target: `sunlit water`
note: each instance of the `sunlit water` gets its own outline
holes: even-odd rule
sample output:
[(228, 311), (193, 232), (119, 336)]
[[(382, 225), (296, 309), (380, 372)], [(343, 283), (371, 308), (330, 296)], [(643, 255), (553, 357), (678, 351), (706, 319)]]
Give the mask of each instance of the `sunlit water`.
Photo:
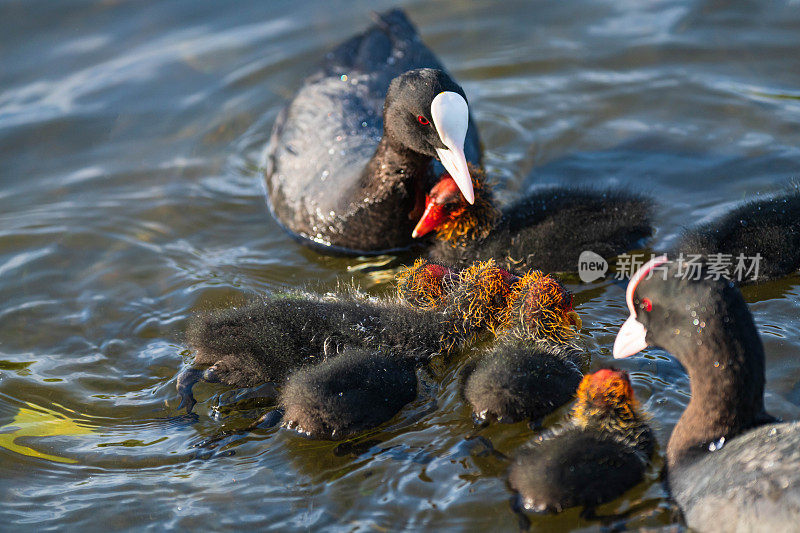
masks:
[[(79, 2), (3, 1), (0, 20), (0, 512), (1, 528), (196, 528), (487, 529), (516, 527), (505, 482), (506, 462), (487, 447), (508, 455), (534, 434), (523, 424), (492, 427), (478, 433), (489, 440), (466, 438), (475, 430), (458, 393), (459, 360), (421, 374), (421, 395), (386, 426), (346, 444), (310, 441), (278, 428), (230, 438), (212, 453), (192, 446), (222, 430), (244, 427), (269, 407), (268, 401), (231, 404), (231, 391), (204, 383), (196, 388), (196, 418), (181, 415), (173, 376), (191, 357), (182, 339), (188, 318), (199, 310), (241, 301), (248, 295), (308, 284), (327, 291), (341, 279), (354, 279), (372, 294), (384, 293), (398, 260), (327, 258), (301, 247), (279, 229), (265, 209), (258, 163), (278, 110), (328, 48), (368, 24), (368, 11), (391, 6), (389, 2), (179, 1), (149, 5), (119, 1)], [(427, 42), (465, 86), (486, 147), (485, 162), (507, 201), (537, 184), (616, 184), (653, 194), (659, 201), (654, 249), (669, 243), (679, 229), (800, 175), (800, 89), (796, 58), (800, 43), (800, 5), (796, 2), (611, 2), (407, 2), (405, 6)], [(645, 483), (599, 510), (607, 514), (639, 508), (625, 524), (631, 528), (669, 524), (677, 520), (657, 479), (666, 438), (688, 398), (688, 382), (680, 367), (658, 349), (616, 364), (631, 371), (634, 385), (658, 432), (660, 454)], [(800, 276), (745, 290), (768, 353), (768, 407), (783, 418), (799, 418)], [(593, 366), (608, 364), (614, 335), (626, 314), (621, 286), (608, 282), (572, 285), (594, 354)], [(598, 529), (573, 510), (558, 516), (532, 517), (539, 530)]]

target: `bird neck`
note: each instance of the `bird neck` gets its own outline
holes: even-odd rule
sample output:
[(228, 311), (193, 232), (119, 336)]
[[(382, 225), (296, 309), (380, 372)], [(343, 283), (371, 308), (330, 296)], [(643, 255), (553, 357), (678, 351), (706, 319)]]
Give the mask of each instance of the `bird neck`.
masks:
[(746, 430), (760, 424), (768, 418), (763, 403), (765, 377), (763, 346), (746, 305), (742, 302), (743, 309), (732, 309), (730, 313), (724, 316), (717, 314), (705, 328), (708, 334), (703, 336), (700, 345), (696, 343), (684, 353), (673, 352), (686, 368), (690, 378), (691, 396), (689, 404), (675, 427), (669, 442), (667, 453), (668, 465), (673, 466), (686, 458), (715, 451), (727, 441)]
[(432, 158), (426, 155), (415, 152), (391, 141), (385, 134), (377, 146), (375, 153), (366, 166), (362, 180), (362, 187), (377, 190), (396, 183), (403, 182), (425, 176)]

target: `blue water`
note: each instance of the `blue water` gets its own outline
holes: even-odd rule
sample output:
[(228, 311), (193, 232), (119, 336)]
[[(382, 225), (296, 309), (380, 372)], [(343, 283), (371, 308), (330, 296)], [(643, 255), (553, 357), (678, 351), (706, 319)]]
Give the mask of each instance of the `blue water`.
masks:
[[(191, 357), (183, 337), (188, 318), (196, 311), (239, 302), (251, 294), (310, 284), (320, 290), (333, 289), (338, 280), (354, 280), (373, 295), (388, 291), (397, 261), (390, 257), (355, 259), (324, 257), (299, 246), (270, 219), (264, 201), (258, 162), (275, 116), (325, 51), (369, 23), (368, 11), (398, 5), (392, 2), (180, 1), (157, 3), (29, 0), (0, 2), (0, 333), (0, 529), (162, 530), (166, 529), (516, 529), (504, 476), (507, 466), (481, 439), (466, 439), (475, 430), (458, 393), (458, 361), (422, 374), (421, 395), (386, 426), (346, 444), (307, 440), (279, 428), (231, 437), (212, 453), (193, 446), (208, 437), (247, 425), (269, 407), (268, 402), (233, 402), (231, 390), (203, 383), (196, 388), (196, 418), (181, 415), (173, 376)], [(726, 211), (735, 203), (800, 176), (800, 83), (795, 55), (800, 46), (800, 10), (797, 2), (608, 1), (402, 2), (424, 38), (465, 88), (486, 148), (485, 164), (507, 202), (537, 184), (614, 184), (653, 194), (659, 202), (653, 248), (666, 246), (682, 227)], [(609, 513), (640, 507), (624, 524), (631, 528), (665, 525), (677, 520), (657, 479), (665, 442), (688, 398), (688, 381), (679, 366), (659, 350), (615, 364), (631, 371), (636, 393), (651, 416), (662, 446), (646, 482), (600, 510)], [(799, 276), (745, 290), (766, 345), (769, 410), (787, 419), (800, 418)], [(610, 363), (610, 345), (626, 313), (621, 287), (606, 280), (589, 285), (571, 284), (597, 366)], [(496, 450), (508, 455), (534, 434), (523, 423), (480, 431)], [(537, 530), (599, 529), (573, 509), (558, 516), (532, 517)]]

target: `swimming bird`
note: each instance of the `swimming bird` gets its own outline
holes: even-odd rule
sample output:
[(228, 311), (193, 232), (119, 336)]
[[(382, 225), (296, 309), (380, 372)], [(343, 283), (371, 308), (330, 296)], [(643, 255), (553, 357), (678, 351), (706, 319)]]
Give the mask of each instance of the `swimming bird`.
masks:
[[(396, 298), (371, 298), (349, 286), (337, 293), (321, 295), (300, 291), (285, 292), (254, 300), (243, 306), (202, 313), (193, 318), (187, 332), (187, 342), (195, 353), (193, 364), (179, 375), (177, 385), (184, 404), (190, 409), (195, 404), (190, 390), (199, 379), (239, 387), (248, 387), (267, 382), (282, 383), (292, 371), (321, 361), (347, 348), (361, 348), (388, 352), (422, 363), (437, 354), (448, 354), (474, 339), (480, 331), (493, 325), (485, 308), (495, 306), (498, 298), (502, 301), (515, 277), (488, 264), (480, 264), (465, 270), (447, 283), (451, 293), (440, 307), (415, 308)], [(441, 284), (447, 271), (439, 272)]]
[(784, 191), (744, 202), (709, 222), (685, 229), (678, 241), (668, 253), (670, 257), (679, 258), (682, 253), (686, 270), (693, 269), (688, 263), (714, 263), (727, 272), (730, 278), (739, 283), (765, 282), (785, 276), (800, 269), (800, 185), (794, 184)]
[(473, 338), (481, 332), (501, 327), (506, 315), (509, 301), (520, 278), (515, 274), (497, 266), (493, 260), (475, 262), (461, 270), (451, 269), (440, 264), (419, 258), (413, 265), (402, 270), (397, 274), (397, 293), (399, 298), (414, 307), (422, 309), (439, 309), (449, 318), (457, 338)]
[[(342, 438), (387, 421), (415, 396), (414, 367), (407, 355), (389, 351), (372, 351), (346, 348), (339, 354), (318, 365), (304, 367), (291, 374), (281, 394), (280, 403), (284, 410), (283, 425), (313, 438)], [(460, 272), (419, 259), (415, 264), (398, 273), (398, 295), (403, 302), (419, 305), (427, 320), (440, 320), (445, 329), (441, 346), (445, 354), (472, 339), (481, 331), (506, 329), (513, 330), (533, 342), (540, 335), (568, 335), (573, 324), (580, 323), (576, 313), (571, 309), (572, 298), (553, 298), (536, 303), (530, 296), (537, 291), (524, 291), (528, 298), (514, 295), (513, 300), (524, 300), (530, 303), (527, 312), (508, 313), (505, 309), (517, 283), (527, 286), (531, 276), (520, 278), (495, 266), (493, 262), (477, 263)], [(424, 364), (426, 360), (416, 359), (417, 366)], [(514, 320), (530, 323), (513, 325)], [(566, 325), (558, 326), (559, 321), (568, 321)]]
[(559, 512), (567, 508), (577, 506), (593, 507), (612, 500), (642, 481), (654, 448), (655, 439), (638, 405), (627, 372), (610, 369), (602, 369), (583, 378), (577, 391), (575, 404), (562, 426), (536, 437), (516, 453), (509, 471), (509, 484), (517, 493), (523, 508), (540, 512)]
[[(386, 350), (367, 350), (345, 347), (342, 352), (320, 364), (302, 368), (291, 374), (280, 396), (280, 404), (284, 410), (283, 425), (311, 438), (340, 439), (377, 426), (393, 417), (404, 406), (416, 397), (416, 383), (415, 366), (423, 366), (426, 360), (418, 357), (415, 362), (405, 354)], [(479, 333), (495, 326), (512, 285), (520, 278), (494, 266), (493, 262), (477, 263), (460, 272), (441, 265), (419, 260), (397, 274), (399, 305), (416, 306), (421, 314), (419, 319), (438, 321), (443, 328), (439, 346), (440, 351), (446, 354), (474, 339)]]
[(414, 230), (414, 236), (418, 238), (435, 231), (434, 241), (428, 253), (430, 260), (457, 266), (492, 258), (503, 268), (521, 270), (535, 269), (551, 272), (576, 272), (581, 251), (592, 251), (606, 258), (612, 257), (632, 249), (641, 241), (652, 234), (652, 200), (642, 195), (621, 189), (562, 186), (537, 189), (525, 197), (500, 210), (495, 205), (490, 187), (480, 169), (473, 168), (471, 174), (474, 181), (475, 201), (473, 206), (464, 201), (454, 180), (446, 173), (426, 195), (425, 209)]
[(413, 361), (385, 351), (348, 347), (341, 353), (318, 364), (301, 369), (291, 374), (281, 391), (278, 402), (283, 410), (283, 426), (312, 438), (334, 440), (346, 438), (365, 430), (376, 427), (395, 416), (404, 406), (417, 397), (417, 378)]
[(495, 345), (469, 362), (462, 371), (462, 395), (472, 409), (475, 419), (482, 422), (498, 421), (505, 424), (525, 420), (538, 421), (572, 399), (583, 376), (581, 370), (591, 358), (579, 338), (581, 322), (573, 307), (573, 296), (558, 280), (539, 271), (530, 271), (514, 285), (506, 308), (495, 332), (499, 340)]
[[(502, 331), (510, 339), (516, 335), (532, 343), (545, 339), (574, 337), (573, 327), (580, 327), (580, 320), (572, 308), (572, 295), (541, 289), (548, 284), (558, 284), (556, 289), (564, 290), (557, 281), (537, 273), (538, 285), (530, 282), (534, 275), (519, 277), (495, 266), (492, 261), (474, 264), (460, 272), (425, 260), (419, 260), (398, 274), (398, 297), (428, 313), (438, 310), (446, 318), (446, 351), (455, 338), (462, 344), (482, 330)], [(414, 369), (407, 358), (398, 353), (344, 349), (342, 353), (318, 365), (302, 368), (290, 375), (279, 401), (284, 410), (283, 425), (310, 437), (330, 439), (344, 438), (387, 421), (416, 396)], [(570, 399), (581, 376), (574, 363), (564, 362), (581, 357), (565, 350), (554, 361), (537, 353), (529, 366), (550, 372), (549, 380), (541, 373), (536, 375), (543, 381), (536, 389), (512, 392), (525, 397), (523, 409), (529, 417), (542, 410), (549, 412)], [(577, 377), (563, 400), (556, 395), (564, 388), (560, 373), (566, 365)], [(512, 378), (524, 382), (529, 377), (516, 373)], [(527, 288), (517, 294), (516, 285)], [(551, 395), (543, 395), (546, 390), (558, 391)], [(488, 398), (487, 394), (478, 393), (479, 398)]]
[(415, 217), (421, 212), (421, 199), (434, 180), (432, 160), (440, 161), (456, 181), (467, 203), (474, 199), (467, 161), (480, 165), (480, 150), (477, 130), (470, 117), (466, 95), (423, 41), (403, 11), (396, 9), (376, 16), (375, 24), (327, 53), (318, 71), (307, 78), (301, 88), (277, 118), (265, 154), (265, 176), (269, 205), (274, 218), (290, 233), (302, 242), (330, 252), (357, 253), (378, 253), (410, 246)]
[(617, 335), (613, 351), (615, 358), (628, 357), (650, 346), (661, 347), (677, 358), (689, 375), (692, 398), (672, 432), (667, 448), (667, 469), (670, 492), (682, 510), (689, 527), (701, 531), (793, 531), (800, 520), (800, 422), (778, 423), (764, 409), (765, 365), (764, 350), (752, 316), (739, 290), (733, 282), (721, 279), (688, 279), (680, 275), (676, 264), (661, 256), (646, 263), (631, 279), (626, 290), (626, 301), (630, 314)]
[(454, 328), (440, 312), (415, 309), (394, 300), (370, 298), (355, 290), (346, 290), (341, 293), (327, 296), (298, 291), (276, 294), (250, 302), (244, 306), (213, 311), (194, 317), (187, 332), (188, 345), (194, 350), (194, 362), (178, 378), (178, 389), (189, 410), (194, 403), (190, 388), (200, 379), (236, 387), (248, 387), (268, 382), (282, 383), (293, 370), (320, 362), (346, 348), (359, 348), (388, 351), (413, 360), (422, 360), (457, 346), (460, 341)]

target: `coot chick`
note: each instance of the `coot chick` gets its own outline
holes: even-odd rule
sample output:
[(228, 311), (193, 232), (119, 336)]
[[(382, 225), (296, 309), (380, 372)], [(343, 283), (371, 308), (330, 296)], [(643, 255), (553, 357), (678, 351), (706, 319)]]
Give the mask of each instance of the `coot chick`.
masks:
[(464, 202), (453, 179), (445, 174), (426, 196), (426, 208), (414, 231), (415, 238), (436, 230), (435, 241), (427, 256), (432, 260), (457, 266), (491, 258), (502, 268), (524, 270), (537, 269), (549, 272), (576, 272), (580, 253), (589, 250), (607, 258), (629, 250), (653, 232), (651, 217), (653, 202), (644, 196), (623, 190), (583, 188), (561, 186), (538, 189), (499, 212), (496, 208), (483, 174), (477, 169), (472, 169), (476, 198), (473, 207)]
[(412, 266), (402, 268), (396, 275), (397, 294), (399, 298), (414, 307), (422, 309), (433, 309), (445, 306), (445, 300), (453, 287), (458, 281), (458, 271), (445, 265), (423, 259), (417, 259)]
[(517, 492), (523, 506), (527, 509), (540, 512), (559, 512), (567, 508), (577, 506), (593, 507), (612, 500), (642, 481), (654, 448), (654, 438), (644, 416), (640, 413), (627, 372), (605, 368), (583, 378), (577, 391), (576, 403), (564, 425), (548, 433), (539, 436), (519, 450), (514, 459), (509, 474), (509, 485)]
[[(345, 348), (342, 353), (318, 365), (300, 369), (291, 375), (281, 395), (281, 404), (285, 411), (283, 424), (313, 438), (343, 438), (387, 421), (415, 397), (416, 381), (411, 359), (395, 351), (372, 352)], [(475, 335), (476, 331), (494, 324), (491, 318), (496, 313), (490, 309), (496, 302), (491, 294), (499, 294), (498, 301), (504, 301), (509, 291), (508, 283), (516, 281), (517, 277), (496, 267), (490, 262), (475, 265), (459, 273), (445, 267), (421, 260), (398, 275), (398, 288), (400, 295), (425, 307), (430, 320), (442, 320), (447, 330), (441, 340), (445, 350), (449, 350), (456, 339), (462, 343)], [(574, 321), (575, 313), (571, 309), (514, 315), (530, 320), (558, 320), (565, 316)], [(520, 331), (545, 332), (560, 330), (554, 325), (538, 326), (530, 324), (519, 326)], [(548, 306), (571, 304), (571, 300), (554, 299)], [(458, 303), (459, 298), (472, 303)], [(510, 325), (512, 316), (505, 316)]]
[(460, 344), (453, 327), (441, 312), (415, 309), (394, 300), (370, 298), (352, 290), (335, 296), (324, 297), (298, 292), (275, 295), (251, 302), (244, 306), (198, 315), (190, 324), (187, 334), (188, 345), (196, 352), (193, 364), (178, 377), (178, 389), (188, 407), (192, 407), (191, 387), (201, 377), (207, 381), (238, 387), (248, 387), (267, 382), (281, 383), (295, 369), (317, 363), (347, 348), (362, 348), (374, 351), (387, 351), (412, 360), (423, 360)]
[(676, 357), (688, 373), (691, 386), (691, 400), (672, 432), (667, 449), (668, 482), (673, 497), (682, 509), (689, 527), (702, 531), (793, 531), (800, 520), (800, 423), (777, 423), (764, 410), (765, 361), (762, 343), (749, 310), (738, 288), (730, 281), (707, 279), (696, 280), (679, 277), (676, 264), (667, 265), (665, 256), (646, 263), (632, 278), (627, 288), (626, 301), (631, 314), (618, 333), (614, 346), (614, 357), (628, 357), (650, 345), (662, 347)]
[(570, 345), (575, 341), (583, 323), (574, 308), (574, 295), (557, 279), (538, 270), (531, 270), (516, 282), (507, 298), (508, 303), (501, 314), (495, 330), (495, 334), (524, 341), (544, 341), (559, 345)]
[[(491, 326), (483, 306), (496, 304), (497, 299), (491, 291), (499, 291), (504, 295), (510, 290), (508, 284), (517, 278), (488, 264), (474, 266), (447, 282), (450, 288), (444, 306), (425, 309), (415, 308), (395, 299), (368, 298), (354, 289), (325, 297), (299, 292), (280, 294), (254, 301), (242, 307), (225, 309), (197, 316), (190, 324), (187, 334), (188, 343), (195, 352), (194, 364), (178, 377), (178, 389), (183, 399), (182, 405), (193, 406), (191, 388), (199, 378), (232, 386), (246, 387), (268, 382), (282, 382), (293, 370), (319, 362), (346, 348), (363, 348), (369, 350), (384, 350), (421, 363), (439, 353), (448, 354), (474, 339), (480, 329)], [(450, 271), (441, 271), (442, 277)]]
[(512, 423), (527, 419), (537, 421), (571, 400), (583, 376), (580, 368), (588, 363), (589, 355), (579, 342), (580, 319), (574, 310), (572, 294), (556, 280), (537, 271), (531, 271), (515, 284), (502, 324), (495, 330), (501, 341), (467, 365), (462, 372), (462, 394), (472, 408), (474, 417), (481, 422), (497, 421), (503, 423)]
[(422, 309), (438, 309), (450, 316), (458, 339), (486, 330), (493, 332), (496, 337), (502, 336), (527, 341), (546, 341), (558, 344), (569, 343), (581, 328), (581, 321), (573, 306), (573, 295), (555, 278), (540, 271), (532, 271), (520, 276), (497, 266), (494, 260), (478, 261), (459, 271), (425, 259), (417, 259), (413, 266), (404, 269), (397, 274), (398, 297), (412, 306)]
[(586, 353), (571, 347), (562, 347), (540, 343), (526, 343), (504, 339), (494, 347), (466, 366), (463, 373), (463, 396), (471, 407), (476, 422), (488, 422), (513, 423), (525, 420), (538, 421), (571, 400), (582, 377), (581, 369), (587, 358)]
[(415, 28), (401, 10), (393, 10), (377, 16), (376, 24), (329, 52), (318, 71), (309, 77), (276, 121), (266, 153), (265, 176), (271, 211), (280, 224), (301, 241), (324, 250), (348, 253), (376, 253), (410, 246), (414, 211), (434, 179), (431, 162), (438, 159), (455, 178), (468, 202), (474, 201), (467, 160), (479, 165), (479, 142), (476, 128), (469, 116), (466, 94), (420, 39)]
[[(280, 404), (284, 410), (283, 425), (311, 438), (326, 439), (340, 439), (379, 425), (388, 420), (416, 396), (416, 376), (412, 359), (401, 353), (386, 351), (372, 351), (345, 347), (342, 353), (318, 365), (302, 368), (290, 375), (281, 395)], [(492, 262), (473, 265), (461, 272), (419, 259), (414, 265), (403, 270), (397, 276), (400, 299), (426, 312), (429, 320), (439, 320), (446, 327), (440, 339), (441, 350), (447, 352), (475, 336), (479, 330), (493, 324), (489, 318), (493, 306), (504, 299), (517, 277), (494, 266)]]
[[(668, 255), (677, 258), (682, 253), (686, 259), (699, 254), (706, 263), (714, 257), (731, 265), (731, 278), (738, 282), (750, 283), (766, 281), (782, 277), (800, 269), (800, 186), (794, 185), (788, 191), (764, 198), (746, 202), (716, 219), (704, 224), (687, 229)], [(758, 254), (761, 258), (754, 263), (752, 259)], [(739, 257), (744, 259), (740, 264)]]
[(358, 348), (347, 348), (344, 352), (317, 365), (299, 370), (291, 375), (281, 392), (279, 403), (284, 410), (283, 425), (309, 437), (320, 439), (336, 440), (349, 437), (361, 431), (375, 427), (390, 419), (417, 396), (417, 379), (413, 362), (409, 359), (384, 351), (371, 351)]

